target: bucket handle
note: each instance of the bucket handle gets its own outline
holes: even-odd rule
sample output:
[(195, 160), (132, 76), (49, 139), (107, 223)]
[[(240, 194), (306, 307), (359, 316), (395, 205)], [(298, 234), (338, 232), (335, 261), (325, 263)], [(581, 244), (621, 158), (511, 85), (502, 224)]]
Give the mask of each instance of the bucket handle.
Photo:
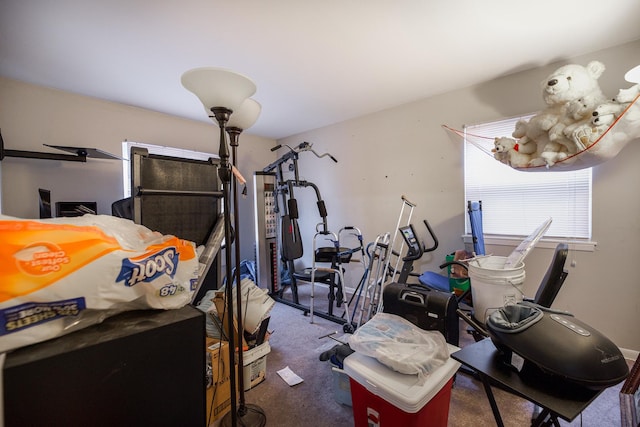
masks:
[(515, 285), (511, 280), (507, 280), (507, 283), (511, 285), (514, 289), (520, 293), (524, 300), (525, 295), (524, 292)]
[[(514, 288), (524, 299), (525, 295), (524, 292), (510, 279), (504, 279), (505, 284), (507, 284)], [(473, 286), (473, 282), (471, 282), (471, 286)]]

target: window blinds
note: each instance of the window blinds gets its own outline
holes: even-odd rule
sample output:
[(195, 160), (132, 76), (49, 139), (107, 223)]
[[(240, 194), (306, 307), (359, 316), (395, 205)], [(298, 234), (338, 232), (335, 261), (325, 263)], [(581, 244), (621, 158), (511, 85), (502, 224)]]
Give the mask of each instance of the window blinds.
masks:
[[(545, 237), (550, 238), (591, 239), (591, 205), (592, 173), (590, 168), (575, 171), (541, 172), (529, 172), (516, 170), (495, 160), (490, 153), (493, 146), (493, 137), (510, 136), (515, 126), (515, 122), (522, 117), (518, 117), (495, 122), (466, 127), (464, 133), (491, 137), (479, 143), (475, 137), (473, 143), (465, 136), (465, 200), (482, 200), (484, 235), (512, 236), (527, 236), (538, 226), (551, 216), (553, 221)], [(467, 219), (466, 233), (470, 233), (470, 227)]]

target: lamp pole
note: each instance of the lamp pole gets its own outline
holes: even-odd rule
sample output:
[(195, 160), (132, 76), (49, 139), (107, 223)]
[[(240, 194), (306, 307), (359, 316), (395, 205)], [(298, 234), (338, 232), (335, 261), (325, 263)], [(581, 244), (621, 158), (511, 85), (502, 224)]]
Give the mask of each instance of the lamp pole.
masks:
[[(226, 280), (225, 297), (227, 304), (227, 312), (229, 351), (229, 366), (235, 366), (235, 359), (234, 314), (233, 299), (232, 276), (232, 259), (231, 248), (233, 244), (238, 248), (237, 241), (234, 242), (234, 237), (232, 232), (231, 215), (230, 190), (231, 178), (232, 174), (229, 162), (229, 150), (227, 146), (225, 128), (232, 111), (223, 107), (212, 107), (211, 111), (219, 125), (220, 133), (219, 149), (220, 165), (218, 171), (218, 175), (222, 183), (225, 235), (225, 274)], [(231, 426), (237, 426), (236, 383), (236, 375), (230, 374)], [(239, 379), (242, 374), (242, 365), (239, 366), (238, 373), (238, 380), (240, 387), (244, 387)], [(242, 340), (239, 339), (240, 355), (242, 351)], [(239, 333), (242, 333), (239, 327)]]
[[(256, 91), (255, 84), (248, 78), (232, 71), (219, 68), (205, 67), (186, 71), (182, 77), (182, 84), (199, 98), (207, 111), (211, 111), (220, 129), (219, 146), (220, 165), (218, 171), (218, 175), (222, 184), (225, 236), (225, 277), (226, 283), (225, 292), (228, 327), (230, 381), (231, 411), (222, 420), (222, 425), (236, 427), (239, 423), (243, 426), (266, 426), (266, 418), (262, 409), (255, 405), (246, 405), (244, 398), (243, 353), (243, 340), (242, 291), (240, 281), (239, 213), (238, 201), (237, 178), (233, 179), (236, 174), (238, 138), (243, 129), (250, 127), (256, 121), (261, 109), (260, 104), (248, 98)], [(229, 163), (230, 155), (226, 139), (227, 131), (231, 140), (233, 165)], [(235, 276), (237, 315), (234, 317), (233, 285)], [(235, 375), (236, 355), (237, 346), (238, 369)], [(235, 321), (237, 322), (238, 336), (236, 345)], [(235, 275), (231, 267), (235, 265)]]
[[(238, 381), (240, 385), (237, 414), (241, 421), (241, 426), (266, 426), (266, 417), (262, 409), (256, 405), (245, 403), (243, 365), (243, 352), (241, 348), (238, 352)], [(235, 257), (236, 261), (235, 270), (236, 294), (237, 320), (239, 334), (243, 333), (244, 327), (243, 323), (244, 319), (242, 311), (242, 288), (240, 282), (240, 256), (239, 237), (238, 192), (238, 180), (239, 172), (231, 174), (234, 176), (232, 188), (234, 212), (233, 210), (235, 233)], [(239, 136), (244, 129), (234, 126), (228, 126), (226, 130), (230, 138), (232, 166), (237, 171), (237, 149), (239, 145)], [(239, 335), (239, 347), (242, 347), (242, 335)], [(222, 425), (226, 427), (225, 418)]]
[[(238, 311), (237, 315), (238, 335), (238, 345), (240, 349), (238, 352), (238, 382), (240, 387), (239, 400), (238, 415), (242, 417), (246, 415), (246, 408), (244, 396), (243, 347), (243, 332), (244, 328), (243, 321), (243, 316), (240, 311), (242, 306), (242, 292), (240, 274), (240, 257), (239, 232), (240, 226), (239, 222), (238, 191), (238, 180), (233, 178), (232, 185), (234, 228), (235, 246), (234, 244), (235, 256), (235, 275), (234, 279), (236, 284), (236, 306)], [(237, 149), (239, 145), (239, 136), (242, 130), (236, 127), (230, 127), (226, 129), (229, 135), (232, 155), (232, 167), (237, 168)]]

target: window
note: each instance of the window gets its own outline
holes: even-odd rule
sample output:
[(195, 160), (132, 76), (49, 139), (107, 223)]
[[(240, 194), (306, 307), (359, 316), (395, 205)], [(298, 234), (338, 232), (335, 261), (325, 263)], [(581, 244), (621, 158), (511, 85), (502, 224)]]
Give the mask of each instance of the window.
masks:
[[(575, 171), (541, 172), (527, 172), (515, 170), (495, 160), (490, 150), (494, 147), (493, 138), (497, 136), (510, 136), (518, 119), (527, 117), (518, 117), (500, 121), (465, 127), (465, 200), (482, 200), (484, 238), (520, 238), (528, 235), (547, 219), (552, 218), (552, 225), (544, 236), (548, 239), (590, 242), (591, 237), (591, 184), (592, 174), (590, 168)], [(470, 234), (470, 226), (467, 218), (465, 233)]]
[(137, 147), (146, 148), (150, 154), (155, 154), (167, 156), (207, 161), (210, 158), (219, 158), (218, 154), (214, 154), (171, 147), (161, 146), (135, 142), (127, 141), (122, 142), (123, 172), (123, 177), (124, 197), (131, 197), (131, 171), (129, 162), (131, 147)]

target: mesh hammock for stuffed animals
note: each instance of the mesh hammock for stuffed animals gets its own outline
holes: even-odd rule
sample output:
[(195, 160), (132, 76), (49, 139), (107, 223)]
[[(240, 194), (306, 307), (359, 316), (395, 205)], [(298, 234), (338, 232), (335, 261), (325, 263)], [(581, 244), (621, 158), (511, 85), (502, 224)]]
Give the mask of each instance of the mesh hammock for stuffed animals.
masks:
[[(530, 172), (563, 171), (578, 170), (598, 165), (613, 158), (631, 141), (640, 138), (640, 94), (625, 109), (607, 128), (587, 136), (588, 141), (585, 148), (557, 162), (552, 166), (542, 165), (513, 168), (522, 171)], [(487, 140), (493, 147), (494, 136), (485, 136), (472, 134), (443, 125), (444, 130), (449, 131), (473, 144), (482, 151), (493, 157), (493, 153), (487, 149)], [(596, 131), (590, 127), (586, 130)]]

